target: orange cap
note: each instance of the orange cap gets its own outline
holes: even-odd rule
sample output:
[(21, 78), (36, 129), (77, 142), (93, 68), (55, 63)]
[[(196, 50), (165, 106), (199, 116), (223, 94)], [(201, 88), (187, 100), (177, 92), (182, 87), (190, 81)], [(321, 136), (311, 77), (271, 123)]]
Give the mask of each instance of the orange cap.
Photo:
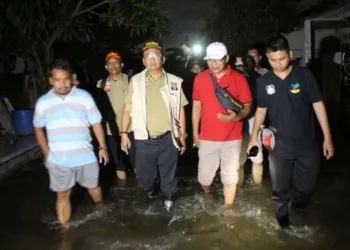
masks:
[(119, 53), (117, 52), (112, 51), (108, 53), (105, 58), (105, 62), (108, 62), (108, 60), (114, 57), (115, 58), (120, 60), (121, 62), (122, 60), (122, 59)]

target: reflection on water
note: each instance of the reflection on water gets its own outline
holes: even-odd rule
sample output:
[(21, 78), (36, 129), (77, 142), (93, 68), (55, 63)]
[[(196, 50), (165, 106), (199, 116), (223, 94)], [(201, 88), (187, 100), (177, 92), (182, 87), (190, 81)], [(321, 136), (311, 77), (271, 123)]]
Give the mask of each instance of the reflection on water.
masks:
[[(195, 177), (181, 177), (179, 183), (179, 198), (175, 204), (174, 210), (170, 213), (165, 212), (160, 201), (147, 202), (142, 193), (134, 184), (124, 187), (112, 186), (111, 191), (104, 205), (95, 210), (87, 194), (79, 188), (73, 192), (73, 200), (80, 197), (74, 206), (72, 221), (70, 230), (64, 234), (59, 233), (54, 208), (54, 195), (49, 191), (46, 174), (43, 169), (36, 168), (32, 171), (4, 183), (0, 187), (2, 198), (0, 212), (0, 250), (30, 249), (43, 250), (57, 249), (74, 250), (97, 250), (180, 249), (206, 249), (210, 250), (229, 249), (249, 250), (262, 249), (276, 250), (281, 249), (339, 249), (348, 249), (345, 243), (350, 234), (346, 224), (350, 222), (348, 212), (350, 206), (349, 189), (350, 185), (348, 168), (343, 168), (325, 170), (320, 180), (320, 184), (310, 209), (305, 215), (292, 215), (292, 221), (296, 225), (287, 242), (280, 241), (277, 236), (277, 225), (272, 212), (271, 188), (267, 179), (263, 187), (246, 185), (238, 190), (235, 217), (224, 217), (222, 188), (218, 179), (214, 182), (215, 194), (212, 199), (203, 197)], [(344, 198), (339, 201), (339, 195)]]

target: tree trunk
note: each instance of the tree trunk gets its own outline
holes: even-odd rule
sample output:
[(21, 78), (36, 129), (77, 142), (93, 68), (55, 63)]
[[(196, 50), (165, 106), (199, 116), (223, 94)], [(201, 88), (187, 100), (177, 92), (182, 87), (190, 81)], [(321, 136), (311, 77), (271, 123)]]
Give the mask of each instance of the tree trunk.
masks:
[(52, 54), (51, 52), (52, 48), (52, 44), (48, 44), (45, 49), (45, 68), (47, 72), (48, 67), (51, 62), (52, 58)]
[(41, 86), (40, 88), (41, 83), (40, 78), (44, 75), (44, 71), (42, 61), (35, 47), (32, 47), (31, 50), (31, 56), (35, 63), (35, 72), (33, 76), (32, 75), (30, 79), (31, 93), (31, 105), (35, 106), (35, 103), (40, 95), (41, 95), (41, 90), (40, 92)]
[(39, 54), (37, 52), (36, 48), (32, 47), (31, 50), (31, 56), (34, 61), (36, 65), (35, 66), (35, 70), (37, 75), (43, 75), (44, 73), (43, 65), (42, 64), (42, 60), (40, 58)]

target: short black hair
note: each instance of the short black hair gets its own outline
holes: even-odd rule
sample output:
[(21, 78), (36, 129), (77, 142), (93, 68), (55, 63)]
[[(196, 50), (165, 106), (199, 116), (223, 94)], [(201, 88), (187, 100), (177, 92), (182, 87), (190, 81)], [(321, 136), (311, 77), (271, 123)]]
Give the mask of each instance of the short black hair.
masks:
[(69, 61), (61, 58), (57, 59), (54, 59), (50, 64), (48, 70), (48, 76), (51, 77), (52, 75), (52, 71), (55, 69), (65, 70), (65, 71), (69, 72), (70, 75), (72, 75), (73, 71), (71, 65)]
[(253, 57), (249, 55), (246, 55), (245, 59), (245, 63), (247, 70), (251, 70), (250, 71), (254, 70), (255, 66), (255, 61)]
[(284, 50), (288, 52), (290, 51), (290, 49), (288, 41), (284, 36), (280, 35), (276, 36), (273, 36), (268, 39), (266, 46), (266, 51), (267, 53), (279, 51), (283, 51)]
[(190, 69), (194, 66), (197, 65), (201, 67), (202, 68), (203, 68), (201, 63), (199, 62), (201, 61), (195, 60), (191, 60), (188, 65), (189, 65), (189, 69)]
[(256, 50), (259, 54), (260, 55), (261, 54), (259, 49), (256, 47), (251, 47), (248, 49), (248, 53), (250, 50)]

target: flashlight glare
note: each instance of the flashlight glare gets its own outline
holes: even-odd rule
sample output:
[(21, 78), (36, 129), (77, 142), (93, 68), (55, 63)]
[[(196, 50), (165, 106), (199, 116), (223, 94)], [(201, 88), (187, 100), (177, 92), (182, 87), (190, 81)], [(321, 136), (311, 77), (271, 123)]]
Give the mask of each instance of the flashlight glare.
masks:
[(202, 52), (202, 47), (200, 45), (197, 45), (193, 46), (192, 50), (194, 54), (198, 54)]

